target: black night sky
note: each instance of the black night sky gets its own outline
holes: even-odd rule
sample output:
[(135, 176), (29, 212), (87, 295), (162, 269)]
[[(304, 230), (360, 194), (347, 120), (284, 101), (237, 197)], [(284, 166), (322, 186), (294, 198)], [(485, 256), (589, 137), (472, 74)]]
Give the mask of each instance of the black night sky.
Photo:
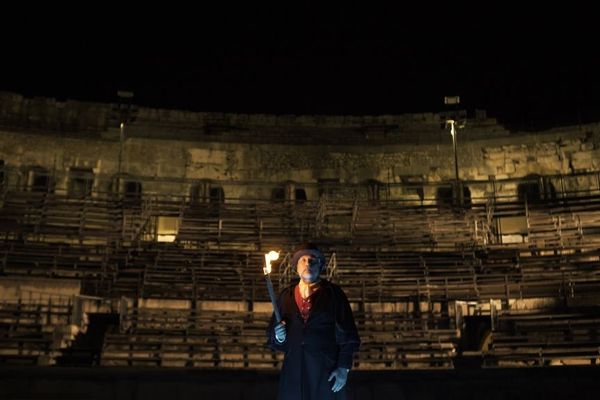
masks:
[(116, 15), (110, 10), (84, 10), (69, 16), (15, 15), (8, 30), (11, 38), (4, 50), (0, 89), (31, 95), (105, 102), (115, 102), (118, 88), (135, 92), (135, 103), (144, 106), (221, 112), (292, 114), (393, 114), (443, 110), (444, 95), (460, 95), (463, 107), (470, 111), (483, 108), (506, 124), (532, 129), (600, 120), (600, 57), (597, 44), (598, 34), (592, 9), (521, 10), (513, 6), (503, 10), (485, 9), (480, 5), (441, 7), (430, 3), (421, 9), (348, 6), (333, 10), (321, 10), (308, 6), (291, 9), (241, 9), (233, 5), (219, 9), (179, 9), (175, 11), (153, 10), (152, 16), (130, 11)]

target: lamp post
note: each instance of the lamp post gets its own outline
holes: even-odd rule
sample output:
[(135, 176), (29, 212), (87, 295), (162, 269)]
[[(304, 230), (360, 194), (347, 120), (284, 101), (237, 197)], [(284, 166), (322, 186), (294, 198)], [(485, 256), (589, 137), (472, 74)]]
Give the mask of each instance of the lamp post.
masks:
[(455, 126), (456, 122), (455, 120), (450, 119), (445, 122), (449, 125), (450, 129), (450, 133), (452, 137), (453, 145), (454, 156), (455, 172), (455, 178), (457, 182), (459, 179), (458, 161), (457, 154), (457, 147), (456, 130)]
[(124, 134), (125, 124), (124, 122), (120, 122), (120, 144), (119, 148), (118, 165), (118, 174), (120, 177), (122, 170), (122, 158), (124, 143)]
[[(452, 137), (454, 158), (455, 174), (455, 185), (456, 195), (454, 196), (457, 201), (458, 205), (463, 205), (464, 201), (464, 196), (459, 176), (458, 160), (457, 151), (457, 128), (464, 128), (465, 125), (464, 122), (462, 124), (457, 121), (458, 116), (458, 112), (455, 111), (454, 115), (450, 114), (446, 120), (446, 126), (450, 129), (450, 133)], [(460, 96), (446, 96), (444, 99), (444, 103), (447, 105), (453, 105), (456, 107), (460, 102)]]
[(119, 101), (116, 111), (119, 124), (120, 133), (119, 140), (118, 172), (118, 176), (120, 176), (122, 172), (122, 161), (124, 149), (125, 135), (125, 126), (135, 118), (132, 115), (132, 105), (131, 103), (134, 95), (133, 92), (119, 90), (117, 94)]

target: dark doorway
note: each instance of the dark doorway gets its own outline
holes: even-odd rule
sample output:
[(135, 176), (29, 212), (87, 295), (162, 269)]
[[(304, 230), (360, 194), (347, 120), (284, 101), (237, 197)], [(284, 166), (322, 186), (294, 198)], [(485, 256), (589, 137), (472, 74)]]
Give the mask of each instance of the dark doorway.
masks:
[(89, 320), (85, 333), (80, 331), (76, 336), (70, 347), (61, 350), (62, 355), (57, 358), (57, 365), (68, 366), (95, 366), (100, 365), (100, 360), (105, 336), (107, 332), (118, 329), (119, 322), (119, 318), (118, 314), (113, 314), (100, 313), (96, 314), (89, 314)]
[(53, 191), (50, 174), (45, 168), (39, 167), (35, 167), (30, 171), (31, 177), (31, 186), (30, 188), (32, 192), (48, 193), (52, 193)]
[(71, 168), (69, 172), (69, 183), (68, 190), (69, 196), (81, 198), (91, 196), (94, 182), (94, 175), (92, 169), (84, 168)]
[(225, 203), (225, 196), (224, 191), (222, 187), (214, 187), (214, 186), (210, 188), (209, 197), (209, 202), (212, 204), (221, 204)]

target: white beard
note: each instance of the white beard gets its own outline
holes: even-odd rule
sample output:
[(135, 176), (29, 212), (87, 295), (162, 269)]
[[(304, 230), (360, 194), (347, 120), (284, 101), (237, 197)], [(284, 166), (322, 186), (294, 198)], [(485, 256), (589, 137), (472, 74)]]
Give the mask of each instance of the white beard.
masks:
[(314, 277), (313, 275), (309, 273), (306, 273), (302, 275), (302, 279), (306, 281), (310, 281), (315, 278)]
[(300, 273), (300, 277), (304, 282), (309, 283), (315, 282), (318, 278), (319, 277), (319, 273), (311, 274), (311, 273), (307, 271), (301, 274)]

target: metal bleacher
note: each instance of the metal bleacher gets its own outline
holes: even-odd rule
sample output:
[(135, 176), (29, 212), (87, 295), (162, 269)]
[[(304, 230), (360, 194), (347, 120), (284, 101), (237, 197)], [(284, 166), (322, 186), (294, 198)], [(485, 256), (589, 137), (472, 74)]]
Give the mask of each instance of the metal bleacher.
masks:
[[(352, 304), (363, 343), (354, 365), (360, 369), (455, 368), (460, 357), (476, 357), (483, 367), (578, 362), (595, 363), (598, 355), (598, 295), (600, 287), (600, 197), (592, 193), (530, 203), (516, 199), (474, 199), (470, 207), (450, 207), (428, 202), (417, 205), (392, 200), (322, 199), (298, 203), (232, 199), (220, 203), (198, 202), (186, 197), (147, 196), (134, 203), (110, 192), (75, 198), (68, 195), (24, 190), (4, 190), (0, 210), (0, 275), (31, 280), (42, 278), (74, 280), (81, 282), (82, 294), (113, 302), (121, 323), (105, 332), (100, 365), (214, 368), (278, 368), (282, 359), (265, 348), (265, 330), (270, 313), (259, 305), (269, 304), (262, 274), (263, 253), (274, 248), (288, 254), (297, 242), (312, 240), (321, 243), (329, 259), (328, 277), (343, 287)], [(1, 361), (11, 363), (51, 364), (60, 352), (49, 327), (69, 324), (73, 310), (60, 311), (55, 304), (36, 302), (0, 303)], [(457, 311), (459, 302), (475, 304), (476, 314), (489, 320), (487, 345), (466, 351), (463, 342), (467, 314)], [(504, 242), (494, 226), (494, 220), (514, 216), (526, 218), (526, 231), (521, 242)], [(173, 215), (179, 223), (173, 242), (157, 241), (156, 217)], [(285, 284), (290, 279), (289, 256), (278, 268), (275, 280)], [(187, 301), (177, 307), (144, 306), (142, 300)], [(201, 308), (207, 302), (239, 302), (239, 309)], [(531, 301), (524, 311), (514, 308), (514, 301)], [(545, 304), (538, 299), (554, 299)]]

